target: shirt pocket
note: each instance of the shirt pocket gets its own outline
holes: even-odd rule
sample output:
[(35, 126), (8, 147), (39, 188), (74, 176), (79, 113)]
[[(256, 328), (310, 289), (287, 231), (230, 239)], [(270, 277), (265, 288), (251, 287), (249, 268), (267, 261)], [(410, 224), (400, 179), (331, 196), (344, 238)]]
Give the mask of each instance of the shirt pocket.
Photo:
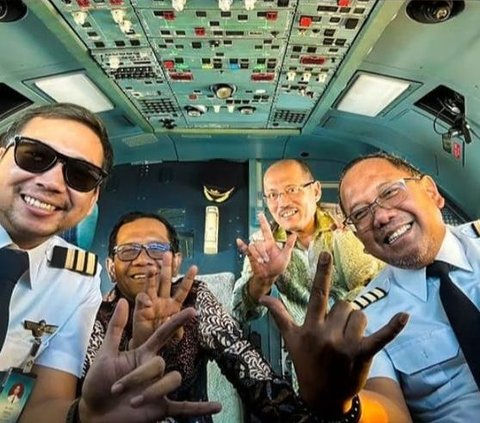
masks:
[(425, 406), (429, 407), (439, 403), (452, 388), (451, 383), (452, 376), (462, 366), (462, 356), (459, 352), (459, 345), (451, 328), (446, 327), (432, 331), (424, 335), (418, 336), (400, 344), (386, 349), (395, 368), (399, 374), (403, 390), (407, 400), (424, 402)]

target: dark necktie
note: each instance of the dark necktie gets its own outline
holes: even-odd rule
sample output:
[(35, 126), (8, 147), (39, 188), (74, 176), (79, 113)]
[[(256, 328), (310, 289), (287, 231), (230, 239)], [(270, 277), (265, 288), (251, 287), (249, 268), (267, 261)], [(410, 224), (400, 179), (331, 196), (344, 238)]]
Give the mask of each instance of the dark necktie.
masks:
[(440, 296), (444, 309), (471, 371), (478, 387), (480, 390), (480, 339), (478, 336), (478, 330), (480, 330), (480, 312), (476, 306), (470, 300), (452, 281), (449, 276), (449, 266), (446, 262), (436, 261), (427, 266), (427, 276), (437, 276), (440, 280)]
[(4, 248), (0, 250), (0, 352), (2, 348), (5, 340), (8, 327), (10, 301), (14, 286), (20, 277), (27, 269), (29, 264), (27, 252), (5, 248)]

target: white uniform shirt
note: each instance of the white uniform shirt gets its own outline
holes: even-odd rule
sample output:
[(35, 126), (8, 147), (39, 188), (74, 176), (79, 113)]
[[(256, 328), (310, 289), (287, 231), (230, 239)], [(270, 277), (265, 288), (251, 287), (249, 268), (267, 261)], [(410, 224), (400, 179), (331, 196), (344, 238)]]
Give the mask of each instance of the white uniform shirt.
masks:
[[(37, 247), (28, 251), (29, 261), (29, 269), (19, 280), (14, 289), (10, 303), (10, 314), (8, 330), (4, 345), (0, 353), (0, 370), (20, 366), (29, 354), (32, 346), (33, 336), (31, 331), (24, 328), (23, 324), (26, 319), (35, 322), (43, 320), (49, 325), (59, 326), (54, 333), (43, 335), (41, 347), (34, 363), (47, 367), (67, 372), (76, 376), (80, 376), (90, 334), (101, 299), (100, 282), (100, 266), (98, 266), (96, 276), (83, 275), (69, 270), (50, 267), (48, 263), (54, 245), (70, 248), (74, 247), (59, 237), (55, 236)], [(12, 241), (4, 229), (0, 225), (0, 248), (10, 245)]]
[[(387, 266), (381, 274), (371, 282), (366, 291), (379, 287), (387, 291), (387, 296), (372, 304), (364, 310), (368, 318), (367, 333), (372, 333), (388, 322), (397, 312), (406, 312), (411, 315), (408, 324), (397, 337), (375, 356), (369, 377), (388, 377), (400, 383), (414, 422), (425, 422), (460, 423), (477, 421), (480, 414), (480, 394), (444, 310), (439, 297), (439, 279), (426, 278), (426, 269), (408, 270)], [(469, 224), (454, 228), (449, 228), (436, 259), (444, 261), (454, 266), (454, 270), (450, 270), (450, 276), (454, 283), (480, 308), (480, 241)], [(480, 331), (480, 327), (471, 329)]]

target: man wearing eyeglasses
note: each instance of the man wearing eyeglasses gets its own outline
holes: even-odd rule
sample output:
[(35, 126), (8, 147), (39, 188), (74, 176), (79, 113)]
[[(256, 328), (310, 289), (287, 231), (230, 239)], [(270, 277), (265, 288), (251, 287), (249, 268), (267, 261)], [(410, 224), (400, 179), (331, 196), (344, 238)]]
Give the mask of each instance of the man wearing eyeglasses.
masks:
[[(1, 140), (0, 151), (0, 290), (0, 335), (0, 381), (3, 388), (13, 377), (27, 378), (34, 387), (21, 418), (22, 422), (68, 422), (111, 421), (146, 422), (152, 417), (165, 418), (165, 395), (178, 386), (178, 381), (164, 376), (156, 353), (167, 336), (194, 316), (191, 310), (175, 316), (137, 349), (119, 355), (117, 330), (124, 325), (128, 313), (126, 303), (121, 302), (112, 319), (105, 344), (85, 383), (81, 396), (74, 402), (77, 379), (80, 375), (92, 325), (101, 299), (98, 273), (91, 255), (72, 250), (72, 246), (55, 235), (76, 225), (91, 212), (98, 198), (100, 185), (112, 168), (113, 154), (104, 125), (88, 110), (72, 104), (53, 104), (29, 110), (13, 123)], [(217, 405), (187, 403), (171, 407), (168, 412), (198, 415), (218, 410)], [(63, 254), (59, 259), (58, 250)]]
[(351, 298), (377, 274), (382, 264), (371, 256), (364, 253), (362, 245), (349, 230), (336, 229), (338, 225), (334, 216), (320, 207), (321, 191), (320, 182), (315, 180), (311, 171), (305, 162), (297, 160), (283, 160), (275, 163), (266, 170), (263, 180), (264, 196), (268, 208), (275, 222), (271, 228), (263, 214), (259, 216), (261, 230), (252, 236), (252, 240), (248, 245), (241, 240), (237, 240), (238, 247), (246, 256), (241, 277), (236, 281), (233, 299), (233, 316), (242, 323), (259, 317), (266, 313), (266, 308), (259, 305), (258, 300), (263, 295), (269, 294), (275, 284), (281, 300), (296, 323), (303, 323), (319, 255), (323, 250), (333, 254), (334, 267), (331, 294), (331, 304), (338, 299)]
[[(341, 179), (340, 192), (341, 204), (346, 216), (346, 224), (351, 226), (369, 253), (389, 264), (369, 285), (367, 290), (382, 290), (385, 295), (364, 310), (368, 318), (367, 334), (374, 332), (398, 312), (409, 312), (410, 318), (404, 330), (375, 356), (365, 388), (376, 393), (389, 417), (393, 408), (401, 411), (403, 421), (443, 422), (447, 423), (476, 421), (480, 413), (478, 333), (480, 322), (479, 312), (480, 298), (480, 221), (456, 227), (447, 227), (443, 221), (441, 211), (445, 202), (433, 179), (400, 158), (382, 153), (375, 154), (357, 159), (347, 166)], [(340, 403), (348, 398), (336, 398)]]
[[(107, 327), (118, 302), (123, 298), (129, 302), (132, 313), (121, 336), (120, 349), (134, 348), (151, 335), (158, 325), (167, 320), (185, 307), (194, 307), (198, 312), (197, 318), (187, 324), (160, 352), (166, 363), (166, 371), (174, 370), (182, 375), (182, 385), (174, 392), (169, 395), (169, 401), (201, 400), (205, 401), (208, 397), (206, 382), (207, 360), (215, 360), (222, 372), (238, 392), (248, 409), (262, 422), (280, 422), (289, 423), (311, 421), (318, 421), (288, 382), (274, 374), (270, 366), (249, 342), (243, 338), (237, 323), (225, 310), (205, 284), (195, 279), (197, 268), (191, 265), (183, 278), (176, 277), (182, 260), (177, 233), (174, 227), (161, 215), (143, 212), (131, 212), (120, 217), (110, 233), (108, 247), (107, 269), (114, 286), (100, 307), (91, 337), (84, 369), (87, 375), (105, 338)], [(173, 421), (185, 423), (212, 423), (211, 416), (180, 416)]]

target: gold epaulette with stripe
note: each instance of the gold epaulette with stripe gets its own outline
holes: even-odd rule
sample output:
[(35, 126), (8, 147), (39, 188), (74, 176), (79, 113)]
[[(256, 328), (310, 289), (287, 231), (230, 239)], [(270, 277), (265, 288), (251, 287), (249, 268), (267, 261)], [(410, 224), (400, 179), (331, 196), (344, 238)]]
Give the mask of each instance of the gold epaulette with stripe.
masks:
[(98, 261), (98, 257), (93, 253), (86, 251), (77, 249), (58, 246), (54, 246), (50, 262), (50, 266), (57, 268), (62, 268), (77, 272), (84, 275), (94, 276), (96, 272)]
[(472, 228), (478, 237), (480, 237), (480, 219), (471, 223)]
[(385, 297), (387, 293), (384, 289), (380, 288), (374, 288), (373, 290), (369, 291), (353, 300), (351, 304), (354, 310), (361, 310), (365, 308), (371, 304)]

